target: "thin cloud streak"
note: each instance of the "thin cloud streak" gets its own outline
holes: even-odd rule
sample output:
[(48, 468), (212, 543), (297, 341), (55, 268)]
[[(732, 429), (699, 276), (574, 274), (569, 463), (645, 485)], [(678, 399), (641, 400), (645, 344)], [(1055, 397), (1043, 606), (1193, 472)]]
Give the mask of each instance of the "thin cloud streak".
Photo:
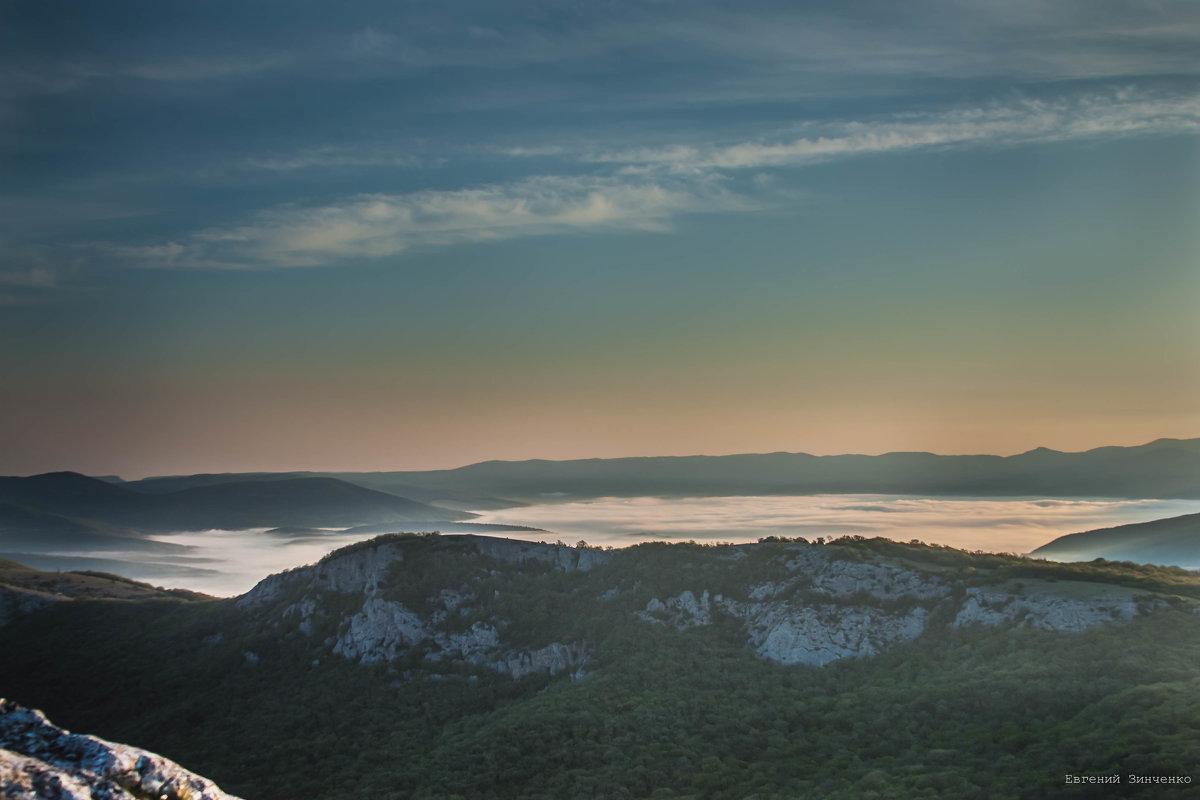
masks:
[(349, 259), (368, 259), (396, 255), (412, 248), (591, 231), (665, 231), (674, 217), (684, 213), (749, 210), (757, 206), (711, 179), (650, 181), (613, 177), (543, 176), (512, 183), (448, 191), (431, 190), (399, 195), (375, 194), (354, 196), (333, 204), (311, 208), (286, 207), (260, 212), (250, 224), (229, 228), (213, 228), (195, 234), (190, 242), (142, 246), (107, 245), (107, 254), (133, 265), (148, 267), (311, 267)]
[[(288, 206), (260, 211), (246, 224), (202, 230), (183, 240), (147, 245), (98, 244), (97, 250), (128, 265), (155, 268), (255, 268), (323, 266), (354, 259), (373, 259), (400, 254), (413, 248), (581, 232), (667, 231), (678, 216), (697, 213), (759, 210), (771, 206), (759, 187), (730, 188), (729, 177), (742, 169), (797, 168), (827, 160), (945, 148), (1009, 147), (1090, 139), (1194, 134), (1200, 131), (1200, 95), (1153, 95), (1128, 88), (1053, 100), (1029, 99), (937, 113), (902, 113), (880, 121), (852, 121), (829, 127), (824, 135), (739, 142), (727, 145), (643, 147), (607, 152), (577, 152), (573, 158), (582, 165), (610, 167), (610, 175), (539, 175), (505, 184), (401, 194), (362, 194), (311, 208)], [(283, 171), (324, 166), (359, 166), (380, 159), (379, 152), (356, 153), (342, 149), (319, 149), (291, 158), (253, 162), (256, 168)], [(524, 159), (559, 150), (535, 146), (504, 150), (507, 157)]]
[(391, 151), (366, 148), (354, 148), (326, 146), (298, 150), (285, 154), (246, 158), (236, 165), (240, 168), (280, 173), (315, 169), (330, 170), (377, 167), (411, 168), (437, 165), (441, 159), (432, 159)]
[(831, 135), (775, 141), (752, 141), (723, 146), (702, 147), (681, 145), (584, 155), (585, 160), (625, 165), (632, 168), (658, 167), (678, 172), (800, 166), (836, 157), (881, 154), (935, 147), (968, 146), (1010, 146), (1094, 138), (1188, 134), (1200, 133), (1200, 95), (1152, 97), (1128, 88), (1108, 93), (1053, 100), (1026, 100), (1013, 104), (1002, 104), (930, 114), (905, 114), (877, 123), (847, 122)]
[(67, 79), (130, 77), (154, 81), (192, 81), (282, 71), (304, 74), (337, 70), (387, 74), (425, 73), (444, 68), (510, 69), (521, 65), (596, 63), (616, 58), (643, 60), (669, 66), (719, 61), (733, 77), (758, 78), (772, 74), (873, 75), (887, 78), (900, 74), (950, 77), (1011, 75), (1055, 80), (1130, 75), (1195, 74), (1200, 63), (1193, 48), (1200, 23), (1195, 4), (1178, 0), (1141, 3), (1054, 2), (913, 2), (878, 16), (852, 2), (841, 8), (814, 8), (774, 2), (752, 2), (733, 9), (719, 2), (628, 3), (619, 8), (598, 4), (567, 7), (533, 1), (494, 8), (492, 4), (463, 3), (440, 10), (398, 7), (365, 26), (360, 13), (330, 14), (314, 24), (299, 23), (284, 40), (273, 42), (260, 28), (259, 15), (233, 16), (230, 34), (175, 49), (163, 45), (188, 42), (189, 29), (157, 30), (122, 58), (78, 51), (71, 61), (46, 64), (36, 83), (49, 86)]
[(20, 270), (0, 271), (0, 285), (33, 288), (42, 288), (55, 286), (58, 282), (58, 276), (47, 267), (36, 266), (28, 269)]

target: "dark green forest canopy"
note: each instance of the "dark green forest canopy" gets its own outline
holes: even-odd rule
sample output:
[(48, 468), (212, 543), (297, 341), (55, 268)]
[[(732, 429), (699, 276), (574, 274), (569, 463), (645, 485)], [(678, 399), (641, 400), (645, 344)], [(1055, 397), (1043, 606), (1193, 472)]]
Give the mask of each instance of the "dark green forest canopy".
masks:
[[(504, 565), (468, 553), (457, 537), (395, 537), (407, 555), (382, 592), (416, 605), (431, 592), (477, 579), (498, 592), (495, 606), (514, 620), (507, 634), (531, 644), (572, 637), (586, 637), (594, 653), (581, 676), (533, 674), (518, 681), (473, 664), (429, 661), (416, 651), (391, 664), (360, 665), (331, 654), (319, 629), (310, 639), (279, 628), (271, 614), (246, 614), (233, 600), (130, 602), (78, 601), (44, 610), (0, 630), (0, 683), (6, 695), (44, 710), (61, 725), (159, 751), (246, 798), (318, 798), (805, 797), (1090, 797), (1096, 788), (1065, 784), (1065, 775), (1191, 775), (1200, 760), (1200, 621), (1193, 610), (1200, 574), (1106, 562), (1066, 565), (879, 540), (844, 539), (822, 546), (846, 559), (879, 558), (953, 575), (965, 585), (1028, 581), (1101, 582), (1159, 594), (1169, 602), (1148, 616), (1072, 634), (1016, 627), (983, 630), (934, 623), (918, 638), (872, 658), (839, 660), (822, 668), (780, 665), (755, 657), (737, 620), (717, 618), (711, 626), (682, 629), (648, 623), (633, 614), (648, 598), (686, 589), (737, 592), (774, 574), (801, 542), (771, 539), (751, 546), (649, 545), (612, 552), (611, 561), (588, 571), (564, 571), (547, 564)], [(1104, 786), (1105, 796), (1186, 797), (1181, 787), (1129, 785)], [(346, 596), (335, 609), (348, 615), (362, 599)], [(618, 589), (611, 602), (597, 602), (599, 592)]]

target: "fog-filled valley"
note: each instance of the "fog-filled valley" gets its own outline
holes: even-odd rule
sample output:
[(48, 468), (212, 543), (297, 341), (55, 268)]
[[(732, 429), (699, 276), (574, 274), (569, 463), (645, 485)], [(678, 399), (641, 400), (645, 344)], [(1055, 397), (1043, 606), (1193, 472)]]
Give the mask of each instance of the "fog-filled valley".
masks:
[[(244, 592), (268, 574), (314, 562), (330, 550), (386, 532), (475, 533), (620, 548), (643, 542), (752, 542), (765, 537), (836, 538), (846, 536), (881, 537), (989, 552), (1027, 554), (1062, 537), (1079, 534), (1069, 552), (1051, 547), (1038, 557), (1084, 560), (1101, 557), (1192, 567), (1200, 564), (1194, 543), (1200, 539), (1185, 522), (1175, 526), (1171, 545), (1129, 550), (1131, 534), (1108, 535), (1104, 551), (1089, 549), (1088, 531), (1187, 516), (1199, 512), (1200, 466), (1199, 441), (1161, 440), (1135, 448), (1104, 448), (1080, 454), (1037, 452), (1020, 457), (955, 459), (920, 453), (816, 459), (802, 454), (565, 462), (491, 462), (439, 473), (321, 473), (196, 475), (127, 482), (66, 473), (0, 478), (0, 557), (45, 570), (100, 570), (164, 586), (228, 596)], [(785, 487), (803, 484), (828, 464), (845, 492), (787, 493)], [(919, 495), (853, 491), (882, 484), (939, 487), (941, 494)], [(1171, 491), (1144, 491), (1146, 474), (1174, 474)], [(1006, 496), (1003, 490), (1036, 485), (1058, 493)], [(1064, 495), (1067, 488), (1090, 488), (1092, 496)], [(1074, 471), (1074, 478), (1055, 480), (1053, 469)], [(622, 497), (603, 494), (620, 488)]]
[[(363, 791), (397, 800), (432, 798), (863, 796), (1002, 796), (1055, 796), (1062, 775), (1110, 770), (1188, 780), (1200, 716), (1185, 702), (1196, 682), (1200, 573), (1181, 568), (1200, 565), (1200, 499), (1183, 487), (1145, 497), (981, 494), (752, 493), (762, 482), (713, 483), (759, 457), (658, 462), (644, 495), (603, 496), (625, 462), (563, 464), (563, 479), (545, 462), (482, 465), (487, 480), (388, 474), (197, 475), (136, 482), (63, 473), (0, 480), (0, 686), (19, 701), (0, 704), (0, 762), (35, 799), (38, 785), (79, 779), (170, 794), (186, 783), (195, 797), (226, 798), (210, 780), (249, 798), (336, 798)], [(1195, 467), (1193, 442), (1102, 451), (1108, 491), (1141, 469)], [(894, 459), (863, 457), (840, 479), (864, 487), (895, 471)], [(83, 767), (81, 752), (106, 765), (131, 757), (148, 767), (139, 773)], [(23, 704), (43, 710), (54, 723), (99, 734), (121, 744), (74, 738)], [(353, 776), (329, 777), (351, 758), (359, 760)], [(1170, 797), (1178, 786), (1150, 793), (1130, 787), (1130, 796)], [(996, 746), (1024, 760), (995, 760)], [(1128, 750), (1129, 735), (1154, 747)], [(138, 686), (135, 697), (106, 687)], [(390, 493), (406, 486), (422, 500)]]
[(19, 1), (0, 3), (0, 797), (4, 800), (1030, 800), (1197, 797), (1200, 763), (1200, 1), (1060, 1), (484, 0), (314, 3)]
[[(961, 499), (898, 497), (882, 495), (822, 495), (793, 497), (613, 498), (574, 503), (552, 503), (481, 513), (479, 530), (510, 538), (575, 543), (581, 540), (599, 547), (624, 547), (645, 542), (751, 542), (769, 536), (828, 538), (856, 535), (906, 541), (912, 539), (969, 550), (1025, 554), (1065, 534), (1200, 512), (1200, 501), (1177, 500)], [(336, 548), (377, 535), (384, 530), (342, 533), (340, 529), (293, 531), (260, 528), (234, 531), (216, 530), (158, 534), (148, 540), (177, 547), (169, 553), (135, 550), (52, 552), (0, 548), (0, 556), (44, 570), (100, 570), (171, 588), (184, 588), (218, 596), (231, 596), (246, 591), (267, 575), (313, 562)], [(382, 529), (455, 532), (465, 530), (448, 524), (420, 526), (382, 525)], [(541, 530), (488, 531), (486, 524), (534, 527)]]

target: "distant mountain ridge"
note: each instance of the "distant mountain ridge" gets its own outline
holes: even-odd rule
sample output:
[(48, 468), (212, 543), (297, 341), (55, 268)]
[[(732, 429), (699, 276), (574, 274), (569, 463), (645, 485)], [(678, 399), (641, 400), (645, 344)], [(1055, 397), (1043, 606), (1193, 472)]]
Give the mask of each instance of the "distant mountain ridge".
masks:
[(327, 477), (305, 477), (247, 482), (237, 481), (198, 486), (155, 495), (67, 471), (26, 477), (0, 477), (0, 545), (54, 549), (172, 547), (146, 541), (146, 534), (190, 530), (264, 528), (290, 526), (341, 528), (377, 524), (436, 527), (438, 523), (473, 518), (470, 513), (436, 507)]
[(1038, 496), (1057, 497), (1200, 498), (1200, 439), (1161, 439), (1135, 447), (1102, 447), (1074, 454), (1039, 448), (1015, 456), (941, 455), (920, 452), (824, 456), (790, 453), (568, 460), (488, 461), (449, 470), (363, 473), (242, 473), (177, 476), (118, 483), (64, 471), (28, 477), (0, 477), (0, 546), (27, 548), (31, 536), (42, 549), (78, 549), (82, 541), (110, 550), (142, 540), (146, 534), (187, 530), (266, 528), (349, 528), (435, 530), (474, 517), (464, 508), (485, 509), (553, 501), (584, 500), (607, 496), (692, 496), (866, 493), (938, 496)]
[(1115, 561), (1129, 561), (1141, 563), (1179, 566), (1189, 569), (1200, 569), (1200, 513), (1064, 535), (1034, 550), (1030, 555), (1062, 561), (1088, 561), (1099, 558)]
[[(1160, 439), (1135, 447), (1102, 447), (1072, 454), (1041, 447), (1018, 455), (939, 455), (923, 452), (821, 456), (787, 452), (714, 456), (679, 456), (568, 460), (487, 461), (447, 470), (361, 473), (281, 473), (276, 476), (329, 475), (370, 488), (403, 487), (405, 496), (419, 495), (423, 498), (471, 498), (482, 503), (466, 506), (479, 509), (557, 499), (585, 499), (606, 496), (675, 496), (850, 493), (945, 495), (1167, 498), (1200, 498), (1200, 439)], [(152, 491), (156, 485), (268, 479), (269, 473), (143, 479), (127, 486)]]
[(873, 494), (1100, 496), (1163, 498), (1200, 498), (1200, 439), (1180, 440), (1161, 439), (1138, 447), (1103, 447), (1081, 453), (1064, 453), (1043, 448), (1008, 457), (983, 455), (944, 456), (927, 453), (890, 453), (876, 456), (858, 455), (815, 456), (806, 454), (777, 453), (757, 455), (703, 456), (562, 461), (486, 462), (448, 471), (409, 474), (406, 479), (413, 484), (445, 485), (523, 499), (556, 492), (569, 497), (646, 494), (760, 494), (869, 493)]
[(294, 471), (274, 473), (206, 473), (150, 477), (128, 482), (117, 480), (123, 486), (146, 494), (162, 494), (186, 489), (230, 483), (252, 483), (305, 478), (332, 478), (373, 490), (402, 497), (424, 503), (436, 504), (444, 508), (478, 510), (509, 507), (520, 504), (498, 498), (463, 493), (450, 489), (434, 489), (405, 483), (402, 477), (408, 473), (388, 472), (325, 472)]

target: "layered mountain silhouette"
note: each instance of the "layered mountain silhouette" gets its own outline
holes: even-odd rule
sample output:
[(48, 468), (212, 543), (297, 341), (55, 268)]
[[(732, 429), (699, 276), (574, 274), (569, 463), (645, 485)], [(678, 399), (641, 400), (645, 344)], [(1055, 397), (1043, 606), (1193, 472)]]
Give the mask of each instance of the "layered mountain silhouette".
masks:
[(229, 483), (253, 483), (304, 478), (332, 478), (377, 491), (429, 504), (435, 504), (443, 508), (477, 510), (505, 508), (520, 504), (509, 500), (458, 490), (452, 487), (427, 487), (406, 482), (405, 477), (410, 473), (400, 472), (313, 472), (296, 471), (279, 473), (213, 473), (152, 477), (130, 482), (113, 481), (142, 493), (161, 494), (183, 490)]
[(1161, 439), (1139, 447), (1104, 447), (1080, 453), (1067, 453), (1041, 448), (1009, 457), (985, 455), (942, 456), (924, 452), (829, 456), (786, 453), (747, 455), (506, 462), (490, 461), (453, 470), (407, 474), (404, 479), (413, 485), (444, 487), (523, 500), (543, 500), (552, 495), (564, 498), (646, 495), (713, 495), (855, 493), (1009, 496), (1089, 496), (1155, 498), (1200, 498), (1200, 440)]
[(915, 494), (939, 496), (1016, 496), (1170, 498), (1200, 498), (1200, 439), (1161, 439), (1135, 447), (1103, 447), (1076, 453), (1040, 448), (1012, 456), (978, 455), (940, 455), (924, 452), (821, 456), (797, 453), (566, 460), (488, 461), (448, 470), (353, 473), (251, 473), (150, 478), (125, 485), (145, 493), (235, 482), (266, 481), (304, 477), (327, 477), (441, 506), (479, 510), (546, 501), (614, 496), (693, 496), (842, 493)]
[(1136, 447), (1104, 447), (1074, 454), (1041, 448), (1013, 456), (970, 455), (947, 456), (924, 453), (820, 456), (798, 453), (505, 462), (489, 461), (449, 470), (359, 473), (258, 473), (176, 476), (125, 482), (62, 472), (19, 478), (0, 478), (0, 546), (29, 548), (31, 540), (42, 549), (77, 549), (84, 543), (111, 550), (150, 533), (213, 529), (286, 528), (444, 529), (475, 516), (463, 510), (610, 496), (693, 496), (842, 493), (911, 494), (933, 496), (1022, 496), (1161, 498), (1200, 498), (1200, 439), (1161, 439)]
[(1200, 513), (1065, 535), (1034, 550), (1031, 555), (1059, 561), (1086, 561), (1102, 558), (1112, 561), (1130, 561), (1138, 563), (1179, 566), (1190, 569), (1200, 569)]
[(7, 548), (28, 548), (58, 550), (122, 550), (135, 549), (167, 552), (184, 549), (176, 545), (146, 540), (143, 533), (132, 528), (107, 524), (53, 513), (38, 507), (9, 502), (0, 502), (0, 542)]
[(474, 517), (469, 513), (436, 507), (331, 478), (309, 477), (216, 483), (152, 495), (68, 471), (21, 478), (0, 477), (0, 545), (53, 550), (88, 548), (113, 549), (159, 545), (144, 541), (145, 534), (191, 530), (224, 529), (228, 530), (283, 526), (344, 528), (362, 525), (382, 524), (410, 526), (419, 522), (423, 526)]

